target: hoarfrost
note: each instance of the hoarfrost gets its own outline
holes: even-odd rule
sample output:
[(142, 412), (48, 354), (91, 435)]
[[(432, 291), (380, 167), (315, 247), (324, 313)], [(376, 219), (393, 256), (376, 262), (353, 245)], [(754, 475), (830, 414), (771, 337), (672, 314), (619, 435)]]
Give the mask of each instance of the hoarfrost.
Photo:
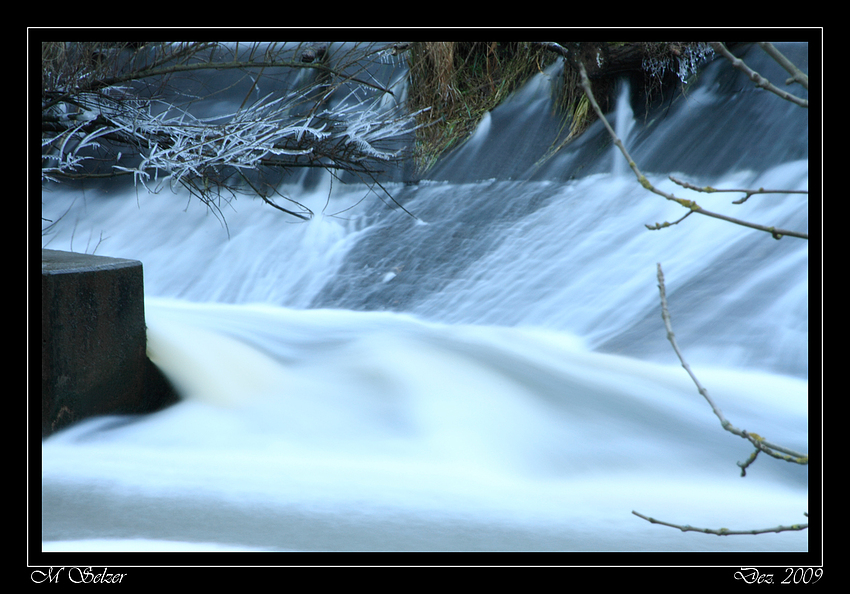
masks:
[[(180, 182), (191, 177), (203, 178), (224, 168), (253, 169), (274, 158), (306, 156), (322, 150), (322, 156), (334, 160), (333, 144), (340, 139), (350, 150), (339, 156), (347, 163), (361, 163), (367, 160), (388, 161), (398, 157), (398, 151), (384, 150), (378, 146), (412, 131), (415, 115), (396, 115), (358, 102), (343, 108), (295, 117), (290, 112), (300, 97), (294, 94), (272, 100), (269, 95), (237, 112), (211, 119), (200, 119), (169, 104), (154, 115), (152, 103), (115, 99), (107, 88), (103, 93), (83, 94), (76, 103), (78, 112), (73, 115), (76, 125), (42, 140), (44, 164), (41, 179), (53, 181), (55, 175), (69, 173), (81, 167), (83, 161), (92, 157), (80, 152), (100, 146), (94, 141), (100, 137), (136, 147), (141, 162), (135, 167), (112, 165), (115, 171), (133, 174), (135, 182), (154, 192), (159, 190), (146, 185), (149, 180)], [(284, 167), (287, 163), (277, 159), (273, 163)]]
[(659, 55), (649, 55), (644, 58), (642, 64), (643, 69), (651, 76), (660, 79), (668, 71), (673, 71), (683, 84), (687, 84), (690, 77), (696, 73), (700, 65), (713, 56), (714, 52), (710, 45), (705, 43), (683, 45), (677, 55), (669, 54)]

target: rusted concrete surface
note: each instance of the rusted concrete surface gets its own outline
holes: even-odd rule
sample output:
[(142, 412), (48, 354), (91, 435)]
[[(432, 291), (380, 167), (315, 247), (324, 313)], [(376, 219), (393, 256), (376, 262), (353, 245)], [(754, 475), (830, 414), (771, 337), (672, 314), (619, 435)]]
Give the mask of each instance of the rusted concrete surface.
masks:
[(156, 410), (176, 400), (173, 390), (156, 367), (147, 359), (142, 263), (137, 261), (42, 249), (42, 438), (78, 420), (101, 414), (141, 413)]

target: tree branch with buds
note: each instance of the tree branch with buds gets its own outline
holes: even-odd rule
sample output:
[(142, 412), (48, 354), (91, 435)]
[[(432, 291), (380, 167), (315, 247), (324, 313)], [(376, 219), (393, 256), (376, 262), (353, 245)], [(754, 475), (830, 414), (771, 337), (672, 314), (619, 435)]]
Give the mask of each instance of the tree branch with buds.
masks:
[(667, 333), (667, 337), (682, 366), (691, 378), (700, 393), (710, 406), (713, 412), (720, 422), (724, 430), (747, 440), (755, 447), (756, 452), (747, 461), (738, 463), (742, 470), (742, 476), (746, 476), (746, 468), (754, 461), (757, 454), (761, 452), (778, 459), (803, 465), (808, 464), (808, 455), (769, 441), (757, 433), (750, 432), (738, 428), (728, 421), (705, 387), (700, 382), (685, 359), (677, 343), (673, 329), (666, 296), (666, 290), (662, 268), (660, 262), (657, 266), (657, 276), (661, 302), (662, 316)]
[(769, 233), (777, 240), (786, 235), (804, 239), (808, 239), (808, 234), (800, 232), (754, 223), (705, 209), (694, 201), (677, 197), (654, 186), (639, 168), (610, 124), (596, 101), (588, 76), (583, 64), (579, 61), (578, 65), (581, 78), (581, 85), (592, 107), (608, 132), (612, 140), (624, 157), (642, 187), (649, 191), (686, 208), (688, 212), (682, 217), (672, 223), (666, 222), (645, 226), (652, 231), (668, 227), (679, 223), (692, 214), (695, 213), (750, 228)]
[[(746, 476), (746, 470), (755, 460), (759, 453), (763, 452), (775, 458), (802, 465), (808, 465), (808, 456), (769, 441), (755, 433), (739, 429), (726, 419), (722, 411), (696, 376), (685, 359), (676, 341), (667, 302), (664, 278), (662, 267), (658, 263), (657, 272), (663, 318), (668, 338), (682, 366), (689, 375), (700, 393), (710, 406), (714, 414), (719, 419), (724, 430), (748, 440), (755, 448), (753, 453), (745, 462), (738, 462), (742, 477)], [(750, 535), (805, 530), (809, 524), (795, 524), (762, 529), (732, 530), (725, 528), (714, 529), (693, 527), (689, 525), (682, 525), (656, 519), (633, 510), (632, 514), (652, 523), (676, 528), (684, 532), (691, 531), (722, 536), (735, 535)]]
[[(808, 108), (808, 101), (776, 87), (765, 78), (747, 66), (743, 61), (732, 54), (722, 42), (712, 42), (711, 45), (714, 50), (731, 62), (732, 66), (744, 73), (755, 83), (758, 88), (762, 88), (771, 92), (782, 98), (805, 108)], [(761, 41), (760, 46), (792, 75), (785, 83), (798, 82), (808, 90), (808, 77), (781, 54), (772, 44)]]
[(684, 532), (690, 531), (721, 536), (740, 535), (755, 535), (769, 533), (776, 533), (790, 531), (800, 531), (808, 528), (808, 523), (798, 524), (794, 524), (787, 526), (780, 525), (775, 527), (759, 529), (732, 530), (722, 527), (718, 529), (691, 527), (693, 526), (676, 524), (660, 520), (647, 516), (636, 511), (632, 511), (632, 514), (641, 518), (653, 524), (658, 524), (671, 527), (676, 528)]

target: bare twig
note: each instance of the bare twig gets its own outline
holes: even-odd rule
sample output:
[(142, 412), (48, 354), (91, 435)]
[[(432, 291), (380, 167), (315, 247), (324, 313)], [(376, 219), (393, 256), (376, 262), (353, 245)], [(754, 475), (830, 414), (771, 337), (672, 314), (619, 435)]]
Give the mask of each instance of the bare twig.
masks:
[(744, 197), (731, 203), (736, 204), (741, 204), (747, 201), (752, 195), (763, 194), (808, 194), (808, 190), (774, 190), (761, 188), (755, 189), (720, 189), (709, 186), (700, 187), (676, 178), (670, 174), (669, 179), (678, 185), (688, 189), (704, 193), (745, 193)]
[[(775, 239), (779, 239), (786, 235), (805, 239), (809, 236), (805, 233), (753, 223), (704, 209), (694, 201), (680, 198), (656, 188), (640, 170), (607, 120), (595, 99), (586, 70), (580, 61), (578, 64), (581, 78), (581, 85), (593, 108), (607, 130), (613, 141), (625, 158), (640, 184), (649, 191), (677, 203), (693, 212), (706, 216), (730, 222), (739, 225), (770, 233)], [(677, 224), (687, 217), (683, 217), (674, 223), (657, 223), (653, 225), (645, 225), (649, 230), (656, 230)]]
[(793, 524), (789, 526), (778, 526), (770, 528), (743, 530), (731, 530), (727, 528), (712, 529), (710, 528), (699, 528), (688, 525), (680, 525), (656, 519), (637, 512), (632, 510), (633, 514), (653, 524), (659, 524), (679, 529), (684, 532), (692, 531), (721, 536), (738, 535), (755, 535), (769, 533), (775, 533), (789, 531), (800, 531), (808, 528), (808, 523), (800, 524)]
[(769, 55), (773, 58), (787, 71), (793, 76), (786, 80), (786, 84), (790, 84), (796, 82), (808, 91), (808, 76), (804, 73), (769, 42), (758, 42), (759, 46)]
[[(758, 434), (739, 429), (726, 419), (723, 413), (711, 397), (705, 387), (700, 383), (682, 354), (676, 340), (667, 303), (663, 271), (660, 262), (657, 266), (657, 272), (662, 310), (662, 316), (667, 332), (667, 336), (682, 366), (689, 375), (700, 393), (709, 404), (725, 430), (733, 434), (748, 440), (755, 447), (757, 452), (763, 452), (775, 458), (803, 465), (808, 464), (808, 456), (767, 440)], [(742, 470), (742, 476), (746, 476), (746, 469), (755, 459), (755, 454), (743, 463), (737, 463)]]
[(210, 62), (187, 64), (173, 64), (117, 76), (100, 81), (93, 89), (104, 87), (120, 85), (129, 82), (151, 77), (156, 77), (202, 70), (221, 70), (236, 69), (240, 70), (273, 68), (314, 69), (330, 75), (338, 76), (343, 82), (351, 82), (378, 90), (382, 93), (393, 94), (391, 90), (375, 83), (345, 75), (322, 63), (306, 63), (302, 61), (261, 61), (250, 62), (238, 60), (234, 60), (227, 62)]
[[(778, 88), (771, 83), (765, 78), (750, 68), (740, 59), (734, 56), (725, 46), (722, 42), (713, 42), (709, 44), (716, 52), (724, 56), (737, 69), (744, 73), (755, 83), (757, 87), (762, 88), (771, 92), (786, 100), (805, 108), (808, 108), (808, 101)], [(808, 88), (808, 80), (805, 76), (805, 87)], [(774, 53), (779, 53), (774, 47)], [(767, 52), (774, 57), (776, 57), (771, 52)], [(789, 65), (791, 63), (786, 60)]]

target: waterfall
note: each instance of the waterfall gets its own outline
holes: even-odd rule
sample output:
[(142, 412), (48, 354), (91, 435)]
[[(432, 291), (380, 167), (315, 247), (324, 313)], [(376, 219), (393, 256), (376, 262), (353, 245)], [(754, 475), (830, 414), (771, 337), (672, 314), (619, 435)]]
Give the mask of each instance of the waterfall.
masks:
[[(50, 437), (43, 444), (43, 536), (45, 549), (378, 550), (765, 550), (807, 551), (807, 532), (786, 532), (733, 541), (654, 526), (630, 514), (633, 509), (674, 523), (743, 529), (804, 522), (808, 493), (807, 468), (760, 458), (743, 480), (736, 464), (751, 453), (747, 443), (725, 432), (674, 357), (661, 320), (655, 265), (662, 263), (676, 335), (692, 367), (732, 423), (799, 450), (808, 450), (808, 244), (696, 215), (657, 232), (645, 226), (681, 218), (682, 207), (641, 189), (597, 122), (579, 140), (542, 160), (558, 137), (549, 83), (553, 68), (487, 115), (478, 132), (417, 183), (386, 182), (395, 203), (368, 187), (323, 176), (286, 181), (279, 189), (318, 213), (310, 222), (293, 222), (257, 199), (239, 198), (216, 215), (185, 194), (47, 188), (42, 216), (59, 221), (43, 245), (143, 261), (150, 356), (180, 389), (184, 401), (151, 416), (93, 418)], [(653, 185), (745, 220), (808, 231), (807, 200), (795, 194), (760, 195), (733, 206), (739, 194), (703, 194), (675, 185), (669, 174), (703, 187), (808, 189), (808, 119), (805, 111), (755, 87), (722, 60), (714, 60), (688, 89), (644, 111), (622, 83), (612, 116), (617, 131)], [(806, 70), (806, 45), (782, 47)], [(778, 76), (754, 51), (746, 56), (757, 71)]]
[[(631, 105), (631, 100), (630, 95), (631, 91), (629, 82), (627, 78), (624, 78), (620, 81), (617, 95), (614, 131), (628, 151), (628, 145), (629, 135), (634, 125), (634, 114)], [(615, 147), (612, 150), (612, 173), (616, 178), (630, 172), (627, 164), (619, 148)]]

